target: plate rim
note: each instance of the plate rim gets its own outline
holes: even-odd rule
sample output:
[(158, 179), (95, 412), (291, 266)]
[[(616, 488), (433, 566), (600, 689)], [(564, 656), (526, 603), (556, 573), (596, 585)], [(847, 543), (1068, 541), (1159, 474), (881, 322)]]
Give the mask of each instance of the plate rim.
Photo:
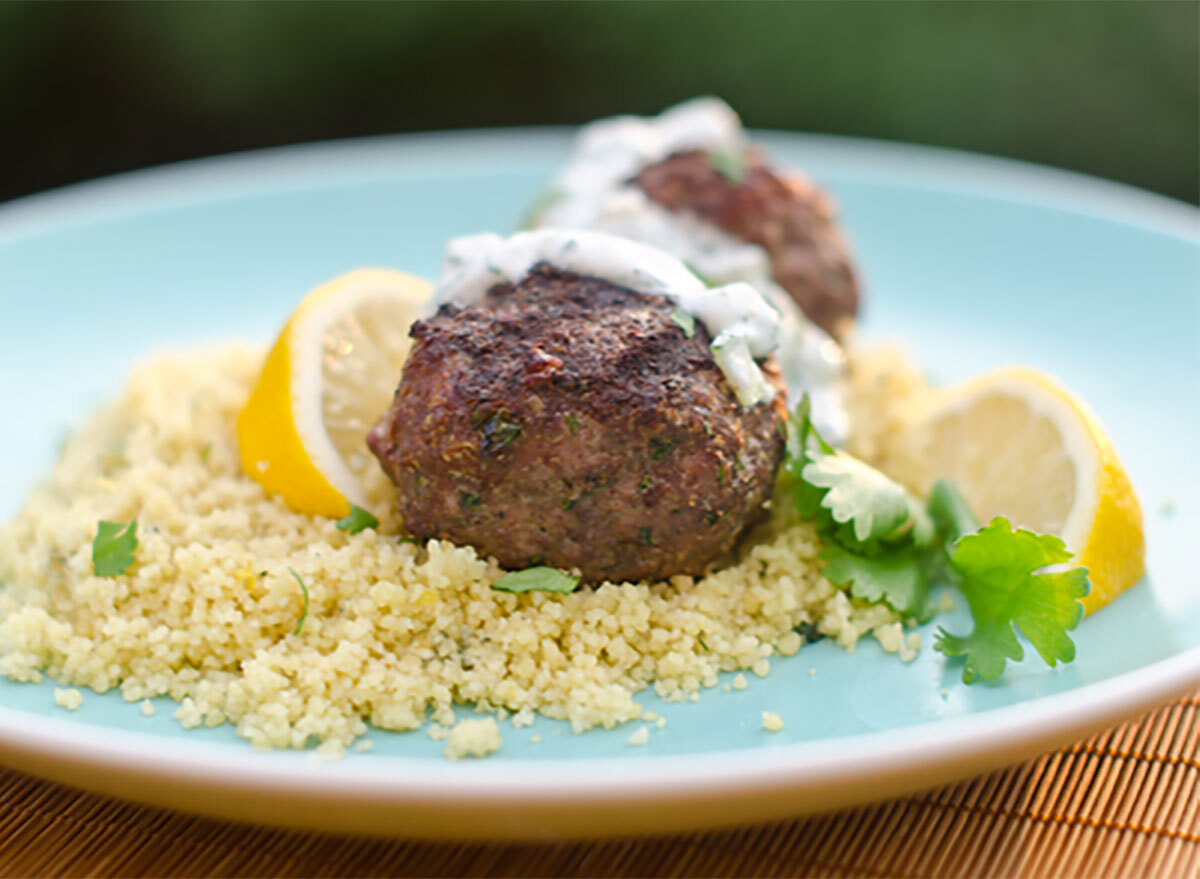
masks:
[[(238, 786), (270, 787), (282, 792), (327, 792), (335, 780), (342, 792), (388, 799), (454, 800), (466, 795), (508, 802), (514, 799), (569, 801), (638, 796), (629, 785), (673, 785), (669, 793), (682, 797), (701, 791), (748, 787), (795, 787), (797, 781), (823, 781), (865, 775), (876, 777), (892, 768), (920, 766), (989, 751), (1019, 749), (1023, 744), (1099, 727), (1152, 706), (1200, 684), (1200, 649), (1199, 645), (1134, 670), (1064, 692), (967, 714), (884, 730), (798, 742), (671, 755), (463, 761), (384, 755), (326, 763), (311, 752), (260, 752), (246, 743), (182, 742), (182, 737), (109, 727), (0, 705), (0, 753), (12, 750), (50, 757), (79, 742), (80, 731), (88, 732), (89, 762), (136, 773), (168, 774), (181, 780), (206, 780), (216, 768), (228, 773)], [(397, 788), (395, 778), (403, 776), (405, 785)]]
[[(478, 169), (509, 169), (531, 149), (565, 149), (576, 128), (567, 126), (516, 126), (371, 135), (273, 146), (176, 161), (106, 175), (0, 201), (0, 244), (62, 225), (177, 205), (221, 200), (245, 194), (247, 180), (254, 194), (314, 186), (310, 174), (319, 170), (323, 186), (373, 180), (382, 166), (394, 173), (397, 159), (412, 155), (428, 163), (431, 153), (450, 163), (466, 153)], [(1080, 172), (997, 155), (922, 144), (829, 134), (750, 128), (753, 140), (809, 151), (847, 176), (866, 162), (923, 189), (980, 194), (995, 199), (1045, 207), (1062, 207), (1065, 199), (1109, 218), (1200, 244), (1200, 206), (1128, 184)], [(478, 150), (479, 142), (488, 142), (495, 152)]]
[[(168, 777), (183, 784), (209, 782), (217, 775), (228, 788), (320, 798), (342, 795), (396, 803), (555, 803), (626, 802), (648, 796), (681, 800), (757, 790), (792, 790), (863, 777), (881, 779), (973, 757), (1009, 755), (1063, 741), (1134, 714), (1200, 683), (1200, 645), (1111, 678), (1010, 705), (897, 728), (803, 742), (651, 757), (509, 759), (455, 764), (437, 759), (378, 755), (322, 766), (300, 759), (266, 759), (247, 744), (189, 743), (182, 749), (180, 738), (111, 728), (0, 705), (0, 758), (53, 760), (69, 752), (72, 762), (135, 777)], [(531, 144), (543, 151), (563, 148), (572, 128), (517, 128), (375, 136), (278, 147), (185, 161), (74, 184), (0, 204), (0, 245), (59, 227), (160, 208), (203, 201), (375, 179), (378, 170), (409, 154), (426, 159), (435, 145), (444, 161), (470, 152), (477, 168), (512, 170), (514, 156), (526, 155)], [(787, 143), (852, 166), (871, 161), (876, 175), (926, 188), (966, 192), (1001, 200), (1084, 211), (1200, 244), (1200, 209), (1168, 197), (1086, 175), (1009, 159), (938, 148), (828, 135), (755, 132), (767, 145)]]

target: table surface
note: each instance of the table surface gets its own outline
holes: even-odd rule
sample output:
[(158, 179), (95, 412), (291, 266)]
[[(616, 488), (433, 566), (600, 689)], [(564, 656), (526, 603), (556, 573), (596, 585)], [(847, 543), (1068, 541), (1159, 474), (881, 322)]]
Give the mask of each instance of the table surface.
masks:
[(327, 835), (257, 827), (192, 816), (79, 792), (13, 771), (0, 770), (0, 876), (612, 876), (751, 876), (960, 877), (1025, 876), (1200, 877), (1200, 691), (1099, 735), (1008, 770), (914, 796), (820, 817), (691, 835), (550, 844), (454, 844)]

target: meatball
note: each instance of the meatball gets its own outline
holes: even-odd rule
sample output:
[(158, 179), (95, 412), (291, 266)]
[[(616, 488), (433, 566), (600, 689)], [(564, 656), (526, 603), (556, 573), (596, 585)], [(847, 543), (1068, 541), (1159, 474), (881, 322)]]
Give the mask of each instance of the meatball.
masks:
[(794, 299), (810, 320), (838, 339), (843, 335), (847, 323), (858, 311), (859, 289), (846, 243), (836, 222), (836, 210), (830, 197), (801, 175), (778, 176), (770, 170), (756, 151), (746, 152), (738, 175), (718, 165), (703, 150), (677, 153), (644, 169), (631, 181), (656, 203), (673, 212), (690, 211), (739, 239), (761, 246), (769, 256), (774, 280)]
[(604, 280), (561, 271), (540, 262), (517, 284), (497, 284), (478, 305), (443, 305), (433, 318), (415, 323), (410, 333), (415, 340), (391, 407), (368, 435), (368, 444), (398, 488), (398, 507), (408, 532), (421, 539), (435, 537), (473, 546), (511, 570), (542, 564), (581, 571), (585, 582), (655, 580), (678, 574), (700, 574), (731, 549), (744, 530), (763, 515), (783, 453), (786, 411), (778, 367), (770, 357), (761, 366), (777, 393), (772, 402), (742, 408), (712, 356), (708, 331), (699, 321), (686, 330), (667, 297), (637, 293)]

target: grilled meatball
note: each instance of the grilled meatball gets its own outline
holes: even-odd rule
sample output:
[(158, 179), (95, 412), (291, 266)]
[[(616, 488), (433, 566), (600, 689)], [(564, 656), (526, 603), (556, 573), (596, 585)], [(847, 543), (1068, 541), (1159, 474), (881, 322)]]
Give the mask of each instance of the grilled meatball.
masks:
[(539, 564), (581, 569), (585, 582), (655, 580), (682, 573), (699, 574), (733, 547), (740, 534), (762, 514), (782, 458), (785, 411), (781, 377), (772, 357), (762, 367), (779, 392), (772, 403), (742, 408), (710, 353), (708, 331), (697, 321), (690, 339), (666, 297), (641, 294), (603, 280), (561, 271), (541, 263), (518, 284), (494, 285), (480, 304), (464, 307), (444, 304), (435, 316), (412, 326), (413, 346), (391, 408), (371, 431), (367, 442), (398, 489), (398, 505), (407, 530), (420, 539), (435, 537), (473, 546), (511, 570)]
[(832, 199), (801, 175), (779, 176), (771, 171), (756, 152), (750, 151), (744, 156), (744, 172), (739, 175), (721, 167), (704, 151), (679, 152), (643, 169), (632, 182), (650, 199), (672, 212), (691, 211), (737, 238), (763, 247), (771, 261), (773, 279), (792, 296), (810, 320), (835, 337), (841, 337), (848, 319), (857, 313), (859, 292), (847, 245), (837, 224)]

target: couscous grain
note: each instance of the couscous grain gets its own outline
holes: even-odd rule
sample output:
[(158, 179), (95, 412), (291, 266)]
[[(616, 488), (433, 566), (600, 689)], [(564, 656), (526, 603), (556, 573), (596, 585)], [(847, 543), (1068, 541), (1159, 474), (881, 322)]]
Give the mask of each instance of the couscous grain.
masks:
[(81, 693), (78, 689), (72, 688), (61, 689), (57, 688), (54, 691), (54, 698), (57, 705), (69, 711), (76, 711), (82, 704), (83, 698)]
[(450, 731), (443, 754), (450, 759), (455, 760), (467, 757), (478, 758), (487, 756), (500, 748), (502, 743), (502, 737), (495, 717), (459, 721)]

